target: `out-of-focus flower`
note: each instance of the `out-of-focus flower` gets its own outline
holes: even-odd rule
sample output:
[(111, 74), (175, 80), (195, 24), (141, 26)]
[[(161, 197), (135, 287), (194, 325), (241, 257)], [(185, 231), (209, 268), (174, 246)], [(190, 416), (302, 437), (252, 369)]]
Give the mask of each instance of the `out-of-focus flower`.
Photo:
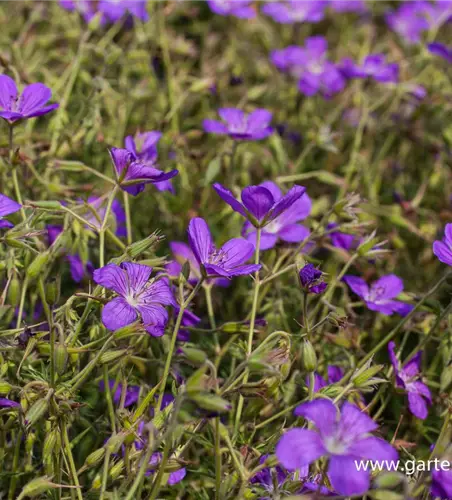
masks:
[(394, 369), (396, 383), (396, 387), (405, 389), (408, 395), (409, 408), (412, 414), (421, 419), (426, 419), (428, 412), (427, 403), (432, 404), (431, 394), (427, 385), (420, 380), (420, 367), (422, 351), (420, 351), (406, 364), (402, 366), (395, 353), (395, 343), (391, 341), (388, 345), (389, 356)]
[(339, 411), (331, 401), (326, 399), (319, 399), (297, 406), (294, 414), (310, 421), (316, 426), (317, 430), (313, 430), (298, 428), (291, 429), (282, 436), (276, 447), (276, 455), (283, 466), (289, 470), (295, 470), (307, 466), (324, 456), (329, 458), (327, 474), (334, 489), (338, 494), (347, 496), (363, 494), (369, 489), (370, 481), (370, 472), (362, 469), (358, 470), (355, 461), (360, 459), (388, 461), (397, 460), (398, 455), (395, 449), (384, 440), (370, 435), (379, 427), (370, 417), (348, 402), (344, 403)]
[(52, 96), (52, 92), (48, 87), (41, 83), (34, 83), (25, 87), (21, 95), (19, 96), (17, 87), (13, 79), (6, 75), (0, 75), (0, 117), (12, 124), (21, 120), (44, 115), (57, 108), (59, 104), (46, 105)]
[(203, 127), (206, 132), (221, 135), (227, 135), (236, 140), (261, 140), (266, 138), (273, 133), (273, 128), (269, 126), (272, 119), (272, 113), (264, 109), (257, 109), (249, 114), (245, 114), (242, 110), (234, 108), (222, 108), (217, 111), (223, 122), (215, 120), (207, 119), (203, 121)]
[[(241, 201), (237, 200), (231, 191), (216, 182), (213, 186), (216, 191), (223, 200), (230, 205), (233, 210), (239, 213), (249, 221), (255, 227), (267, 228), (271, 224), (270, 232), (265, 230), (261, 241), (262, 248), (270, 248), (275, 245), (278, 238), (284, 239), (286, 232), (288, 241), (302, 241), (306, 236), (306, 228), (294, 223), (305, 218), (311, 211), (311, 201), (305, 193), (306, 189), (302, 186), (293, 186), (284, 196), (274, 182), (268, 181), (256, 186), (250, 186), (243, 189), (241, 193)], [(246, 224), (244, 230), (246, 234), (250, 234)], [(289, 211), (287, 217), (282, 216)]]
[(353, 12), (360, 13), (367, 12), (368, 9), (364, 0), (329, 0), (328, 5), (330, 8), (336, 12), (342, 13), (347, 12)]
[[(201, 318), (189, 310), (184, 310), (181, 322), (181, 327), (178, 332), (177, 337), (179, 341), (185, 342), (189, 341), (190, 337), (190, 332), (186, 327), (194, 327), (201, 322)], [(178, 315), (180, 310), (179, 307), (175, 307), (174, 312), (175, 315)]]
[[(151, 167), (157, 167), (158, 153), (157, 145), (162, 136), (162, 133), (155, 131), (148, 131), (150, 132), (139, 133), (134, 136), (127, 136), (125, 140), (125, 148), (132, 153), (134, 160), (139, 161)], [(170, 180), (166, 180), (154, 183), (155, 187), (160, 191), (167, 191), (174, 192), (172, 185)]]
[(443, 44), (439, 43), (432, 43), (428, 44), (428, 50), (433, 54), (441, 57), (447, 61), (447, 62), (452, 64), (452, 48), (450, 48)]
[(324, 11), (328, 4), (328, 0), (311, 0), (307, 1), (291, 0), (284, 1), (271, 1), (266, 3), (262, 8), (263, 13), (273, 18), (276, 22), (286, 24), (307, 22), (316, 23), (320, 21), (324, 18)]
[[(267, 467), (261, 470), (250, 479), (250, 483), (258, 486), (264, 489), (271, 496), (259, 497), (260, 500), (264, 500), (271, 499), (274, 492), (280, 490), (287, 479), (293, 479), (294, 474), (287, 471), (279, 465), (272, 467)], [(268, 454), (260, 457), (259, 463), (263, 465), (269, 456)]]
[[(333, 384), (341, 380), (344, 374), (343, 370), (338, 366), (334, 365), (330, 365), (327, 370), (328, 378), (327, 382), (319, 373), (315, 372), (314, 375), (314, 386), (313, 391), (316, 392), (330, 384)], [(308, 376), (305, 381), (308, 387), (310, 386), (310, 377)]]
[(395, 274), (386, 275), (375, 281), (369, 286), (362, 278), (350, 275), (346, 275), (343, 279), (352, 290), (356, 294), (363, 299), (370, 310), (379, 312), (385, 315), (391, 315), (396, 312), (402, 316), (407, 315), (413, 308), (413, 306), (393, 299), (399, 295), (403, 290), (403, 281)]
[(445, 455), (439, 458), (439, 466), (434, 468), (432, 475), (431, 494), (433, 498), (439, 498), (442, 500), (447, 500), (452, 498), (452, 471), (449, 466), (452, 462), (452, 449), (449, 447), (446, 451)]
[[(349, 251), (353, 244), (355, 239), (354, 235), (349, 234), (338, 231), (334, 231), (329, 234), (333, 246), (339, 248)], [(327, 226), (327, 230), (330, 230), (338, 226), (336, 223), (329, 223)]]
[(93, 280), (98, 284), (117, 293), (118, 297), (114, 298), (104, 306), (102, 313), (102, 321), (107, 328), (113, 331), (126, 326), (136, 321), (139, 315), (147, 332), (153, 336), (162, 336), (168, 319), (168, 313), (164, 306), (177, 306), (167, 279), (158, 279), (150, 280), (152, 268), (148, 266), (130, 262), (124, 262), (119, 265), (110, 264), (94, 271)]
[(386, 58), (384, 54), (371, 54), (366, 56), (361, 64), (355, 64), (351, 58), (345, 58), (340, 65), (340, 70), (346, 78), (371, 78), (378, 82), (385, 83), (396, 83), (398, 79), (399, 68), (398, 64), (386, 62)]
[(146, 162), (137, 159), (128, 149), (116, 148), (111, 148), (110, 153), (116, 172), (118, 181), (122, 189), (133, 196), (137, 195), (144, 190), (146, 184), (150, 183), (155, 184), (167, 181), (178, 174), (178, 170), (175, 169), (168, 172), (164, 172), (150, 165)]
[(318, 294), (323, 293), (327, 287), (327, 283), (323, 282), (322, 279), (323, 273), (319, 270), (312, 265), (314, 264), (308, 263), (299, 271), (299, 276), (301, 284), (304, 289), (307, 293), (311, 293)]
[(442, 241), (435, 241), (433, 244), (433, 252), (438, 259), (442, 262), (452, 267), (452, 224), (446, 224), (444, 234)]
[(14, 225), (10, 222), (3, 218), (20, 210), (21, 209), (21, 205), (8, 197), (0, 193), (0, 229), (8, 228), (12, 228)]
[(254, 255), (254, 246), (246, 240), (239, 238), (232, 239), (225, 243), (220, 249), (216, 249), (214, 244), (207, 224), (204, 219), (198, 217), (191, 219), (188, 229), (188, 237), (190, 246), (199, 264), (202, 265), (207, 275), (229, 278), (240, 275), (246, 275), (258, 271), (261, 267), (260, 265), (250, 264), (244, 264)]
[(111, 23), (115, 23), (129, 15), (137, 18), (145, 22), (149, 19), (146, 6), (146, 0), (101, 0), (97, 2), (90, 0), (60, 0), (60, 5), (67, 10), (72, 11), (77, 11), (82, 15), (86, 22), (89, 22), (97, 13), (101, 13), (100, 24)]
[(238, 18), (242, 18), (247, 19), (254, 18), (256, 14), (255, 10), (251, 6), (251, 0), (208, 0), (207, 2), (210, 8), (214, 13), (225, 16), (230, 15)]
[[(167, 484), (171, 486), (183, 480), (186, 475), (186, 468), (181, 468), (176, 471), (169, 473), (168, 477)], [(159, 464), (162, 459), (162, 454), (158, 452), (152, 455), (149, 464), (155, 468)], [(148, 476), (154, 473), (154, 470), (150, 470), (146, 472), (147, 477)]]
[(20, 404), (11, 400), (7, 398), (0, 398), (0, 408), (20, 408)]
[[(140, 386), (131, 386), (127, 385), (125, 393), (124, 406), (126, 408), (134, 404), (138, 401), (140, 390)], [(121, 383), (116, 384), (114, 380), (109, 380), (109, 386), (110, 390), (114, 389), (115, 385), (116, 385), (116, 389), (113, 395), (113, 402), (116, 404), (120, 404), (123, 387)], [(105, 385), (102, 380), (99, 384), (100, 391), (105, 391)]]
[(327, 60), (327, 42), (325, 38), (321, 36), (314, 36), (306, 39), (304, 47), (291, 46), (285, 49), (278, 51), (273, 51), (271, 55), (272, 62), (282, 71), (290, 74), (298, 79), (298, 87), (301, 92), (308, 96), (312, 96), (318, 93), (322, 95), (326, 98), (330, 98), (335, 94), (343, 90), (346, 84), (346, 80), (335, 64)]

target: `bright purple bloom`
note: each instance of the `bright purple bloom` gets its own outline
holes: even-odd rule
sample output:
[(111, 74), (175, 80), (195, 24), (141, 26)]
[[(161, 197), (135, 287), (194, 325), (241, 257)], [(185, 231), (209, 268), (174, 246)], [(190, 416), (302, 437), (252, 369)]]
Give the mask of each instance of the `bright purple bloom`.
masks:
[(234, 108), (222, 108), (217, 111), (223, 122), (215, 120), (207, 119), (203, 121), (203, 127), (206, 132), (221, 135), (227, 135), (236, 140), (261, 140), (266, 138), (273, 133), (273, 128), (269, 126), (272, 119), (272, 113), (264, 109), (257, 109), (249, 114), (245, 114), (242, 110)]
[(405, 317), (413, 308), (413, 306), (393, 299), (403, 292), (403, 281), (395, 275), (391, 274), (383, 276), (369, 285), (360, 277), (350, 275), (346, 275), (343, 279), (352, 290), (356, 294), (363, 299), (370, 310), (379, 312), (385, 315), (391, 315), (395, 312)]
[(324, 11), (328, 4), (328, 1), (316, 0), (303, 1), (303, 0), (288, 0), (284, 1), (272, 1), (268, 2), (263, 6), (262, 11), (265, 14), (273, 18), (276, 22), (286, 24), (301, 22), (307, 22), (316, 23), (320, 21), (324, 18)]
[(378, 82), (385, 83), (396, 83), (398, 80), (399, 68), (398, 64), (392, 63), (386, 63), (386, 58), (384, 54), (370, 54), (364, 58), (362, 64), (355, 64), (351, 58), (345, 58), (340, 65), (340, 70), (346, 78), (371, 78)]
[(20, 210), (21, 209), (21, 205), (15, 201), (4, 195), (0, 193), (0, 229), (6, 228), (7, 229), (11, 228), (15, 225), (3, 218)]
[(432, 43), (428, 44), (428, 50), (433, 54), (441, 57), (447, 61), (447, 62), (452, 64), (452, 48), (450, 48), (443, 44), (439, 43)]
[(0, 408), (20, 408), (21, 405), (18, 403), (13, 401), (6, 398), (0, 398)]
[(319, 93), (326, 98), (330, 98), (335, 94), (343, 90), (346, 84), (346, 80), (335, 64), (327, 60), (327, 42), (325, 38), (321, 36), (314, 36), (306, 39), (304, 47), (290, 46), (285, 49), (278, 51), (273, 51), (271, 55), (271, 60), (281, 71), (286, 72), (299, 79), (298, 88), (304, 95), (311, 96), (315, 95)]
[(154, 184), (169, 180), (178, 174), (178, 170), (172, 170), (168, 172), (164, 172), (148, 164), (148, 162), (137, 159), (135, 155), (127, 149), (117, 148), (111, 148), (110, 153), (116, 172), (118, 180), (122, 189), (133, 196), (137, 195), (144, 190), (146, 184), (150, 183)]
[(364, 0), (329, 0), (328, 6), (336, 12), (342, 13), (347, 12), (351, 12), (362, 13), (367, 11), (367, 7)]
[(190, 246), (198, 262), (204, 269), (207, 275), (229, 278), (234, 276), (251, 274), (259, 270), (262, 265), (248, 264), (244, 264), (254, 255), (254, 246), (246, 240), (239, 238), (234, 238), (225, 243), (220, 249), (216, 249), (214, 244), (207, 224), (204, 219), (197, 217), (190, 220), (188, 231), (188, 237)]
[(115, 292), (119, 295), (104, 306), (102, 313), (102, 321), (107, 328), (113, 331), (133, 323), (140, 316), (146, 330), (150, 334), (157, 337), (164, 335), (164, 329), (168, 320), (168, 313), (164, 306), (177, 306), (167, 279), (150, 279), (152, 268), (148, 266), (130, 262), (124, 262), (119, 265), (109, 264), (94, 271), (94, 281), (98, 284)]
[(390, 341), (388, 348), (390, 359), (393, 366), (396, 380), (396, 387), (405, 389), (408, 395), (409, 408), (412, 414), (418, 418), (424, 420), (427, 416), (428, 412), (427, 403), (432, 404), (431, 394), (427, 385), (420, 380), (420, 367), (422, 351), (420, 351), (406, 364), (402, 366), (395, 353), (395, 343)]
[[(330, 232), (329, 235), (333, 246), (337, 248), (341, 248), (347, 251), (352, 247), (355, 238), (354, 235), (349, 234), (338, 231)], [(327, 230), (332, 229), (338, 225), (334, 223), (329, 223), (327, 226)]]
[(145, 22), (149, 19), (146, 7), (146, 0), (101, 0), (97, 2), (90, 0), (60, 0), (60, 5), (67, 10), (72, 11), (78, 11), (88, 23), (99, 11), (101, 14), (101, 23), (115, 23), (119, 21), (127, 15), (138, 18)]
[(225, 16), (230, 15), (239, 18), (248, 19), (253, 18), (257, 15), (255, 11), (250, 5), (252, 0), (206, 0), (210, 8), (214, 13)]
[(318, 294), (323, 293), (327, 287), (327, 283), (323, 282), (322, 279), (323, 273), (319, 270), (312, 265), (314, 264), (308, 263), (299, 271), (299, 276), (301, 284), (307, 293), (311, 293)]
[(443, 500), (449, 500), (452, 496), (452, 471), (450, 468), (450, 464), (452, 461), (450, 456), (447, 456), (440, 459), (440, 463), (438, 468), (435, 467), (432, 474), (431, 496), (434, 498), (440, 498)]
[[(280, 466), (278, 465), (274, 467), (266, 467), (256, 474), (250, 479), (250, 483), (259, 486), (265, 490), (270, 496), (259, 497), (259, 500), (271, 500), (272, 494), (281, 489), (286, 480), (293, 478), (293, 473), (290, 473)], [(259, 463), (262, 464), (266, 461), (269, 455), (267, 454), (260, 457)]]
[[(139, 133), (134, 136), (127, 136), (125, 140), (125, 148), (132, 153), (134, 160), (143, 162), (150, 167), (157, 167), (158, 152), (157, 145), (163, 134), (155, 130), (149, 132)], [(155, 187), (160, 191), (169, 191), (175, 193), (170, 180), (165, 180), (163, 181), (154, 183)]]
[(276, 447), (276, 454), (281, 464), (289, 470), (295, 470), (306, 466), (325, 456), (329, 458), (327, 474), (334, 489), (338, 494), (346, 496), (363, 494), (369, 489), (371, 472), (357, 469), (355, 460), (397, 460), (398, 455), (395, 449), (382, 439), (372, 436), (372, 432), (379, 427), (368, 415), (362, 412), (355, 406), (347, 402), (342, 405), (340, 412), (330, 400), (324, 399), (318, 399), (298, 406), (294, 412), (296, 416), (303, 417), (316, 425), (317, 431), (299, 428), (291, 429), (282, 436)]
[(429, 24), (425, 17), (425, 9), (427, 2), (419, 1), (401, 3), (399, 8), (395, 11), (391, 12), (386, 15), (386, 21), (389, 27), (403, 38), (407, 43), (416, 43), (420, 41), (421, 33), (429, 28)]
[[(217, 182), (212, 186), (223, 200), (230, 205), (232, 209), (242, 215), (256, 227), (267, 227), (271, 224), (269, 232), (265, 231), (261, 240), (262, 248), (270, 248), (275, 245), (279, 236), (283, 240), (287, 232), (287, 241), (302, 241), (307, 235), (306, 228), (294, 223), (304, 218), (309, 214), (311, 207), (310, 199), (306, 196), (304, 200), (300, 201), (305, 194), (306, 188), (297, 185), (293, 186), (284, 197), (279, 188), (272, 182), (268, 181), (256, 186), (250, 186), (243, 189), (241, 195), (241, 202), (236, 199), (232, 192)], [(245, 224), (244, 233), (249, 234), (249, 227)], [(281, 217), (288, 212), (287, 217)], [(268, 236), (272, 237), (267, 241)]]
[[(179, 470), (169, 473), (167, 484), (171, 486), (183, 480), (186, 475), (186, 468), (180, 468)], [(152, 455), (149, 464), (155, 467), (159, 464), (162, 458), (162, 454), (158, 452)], [(156, 471), (155, 470), (151, 470), (146, 472), (147, 477)]]
[(433, 252), (438, 259), (442, 262), (452, 267), (452, 224), (446, 224), (444, 234), (442, 241), (435, 241), (433, 244)]
[[(124, 407), (126, 408), (134, 404), (138, 401), (140, 390), (140, 386), (131, 386), (127, 385), (126, 390), (124, 403)], [(113, 395), (113, 401), (115, 404), (119, 404), (121, 400), (122, 388), (123, 387), (121, 383), (116, 384), (114, 380), (110, 380), (109, 383), (110, 390), (113, 390), (116, 385), (116, 389)], [(99, 384), (100, 391), (105, 391), (105, 385), (102, 380)]]
[(6, 75), (0, 75), (0, 117), (6, 120), (8, 123), (12, 124), (20, 120), (44, 115), (57, 108), (59, 104), (46, 105), (52, 96), (52, 92), (48, 87), (41, 83), (34, 83), (25, 87), (21, 95), (19, 97), (17, 87), (13, 79)]

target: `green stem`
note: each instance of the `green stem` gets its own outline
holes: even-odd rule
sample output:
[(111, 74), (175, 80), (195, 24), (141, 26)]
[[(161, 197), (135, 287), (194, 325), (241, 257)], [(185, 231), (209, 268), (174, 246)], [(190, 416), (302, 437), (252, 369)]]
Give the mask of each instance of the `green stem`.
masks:
[(51, 386), (54, 387), (55, 385), (55, 329), (53, 326), (53, 316), (46, 299), (45, 292), (44, 282), (42, 276), (41, 276), (38, 283), (38, 287), (41, 300), (49, 326), (50, 336), (50, 374)]
[(16, 325), (16, 328), (19, 328), (22, 321), (22, 317), (24, 308), (25, 298), (28, 286), (28, 279), (29, 278), (25, 277), (22, 287), (21, 295), (20, 300), (18, 313)]
[(19, 457), (20, 447), (22, 442), (23, 432), (19, 430), (16, 437), (16, 443), (15, 443), (13, 459), (12, 465), (10, 485), (8, 495), (8, 500), (14, 500), (15, 496), (14, 496), (16, 488), (17, 480), (17, 474), (19, 463)]
[(129, 195), (125, 190), (123, 193), (124, 204), (126, 217), (126, 222), (127, 244), (131, 245), (133, 240), (132, 235), (131, 217), (130, 210), (130, 204)]
[(104, 256), (105, 250), (105, 234), (107, 222), (109, 217), (112, 205), (117, 193), (118, 189), (119, 189), (119, 185), (115, 185), (109, 196), (105, 213), (99, 233), (100, 240), (99, 245), (99, 251), (100, 267), (103, 267), (105, 264)]
[(62, 429), (64, 448), (65, 454), (67, 458), (69, 465), (70, 473), (72, 477), (72, 481), (76, 487), (76, 493), (79, 500), (84, 500), (82, 495), (79, 481), (75, 464), (72, 453), (71, 446), (69, 439), (66, 425), (62, 422)]

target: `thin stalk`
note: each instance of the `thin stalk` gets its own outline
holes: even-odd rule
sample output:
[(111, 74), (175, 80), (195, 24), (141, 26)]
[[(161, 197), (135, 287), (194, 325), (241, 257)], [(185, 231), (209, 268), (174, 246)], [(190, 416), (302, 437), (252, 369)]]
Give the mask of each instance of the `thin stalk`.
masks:
[(105, 213), (99, 233), (100, 240), (99, 245), (99, 253), (100, 267), (103, 267), (105, 264), (104, 256), (105, 250), (105, 234), (107, 222), (109, 217), (112, 205), (120, 185), (115, 185), (109, 196)]
[(19, 306), (18, 314), (16, 324), (16, 328), (19, 328), (22, 321), (22, 317), (23, 313), (26, 294), (28, 286), (28, 279), (26, 276), (25, 279), (23, 283), (22, 288)]
[(79, 500), (83, 500), (83, 495), (82, 495), (79, 481), (75, 464), (72, 453), (71, 446), (68, 435), (66, 424), (62, 422), (61, 428), (63, 436), (64, 450), (69, 464), (69, 468), (72, 481), (76, 487), (76, 493)]
[(50, 374), (51, 386), (54, 387), (55, 383), (55, 329), (53, 326), (53, 316), (46, 299), (45, 292), (44, 282), (42, 276), (41, 276), (38, 283), (38, 287), (41, 300), (49, 326), (50, 340)]
[(124, 203), (126, 219), (126, 223), (127, 243), (129, 245), (131, 245), (133, 240), (132, 235), (131, 217), (130, 210), (130, 205), (129, 194), (125, 191), (124, 190), (123, 195)]

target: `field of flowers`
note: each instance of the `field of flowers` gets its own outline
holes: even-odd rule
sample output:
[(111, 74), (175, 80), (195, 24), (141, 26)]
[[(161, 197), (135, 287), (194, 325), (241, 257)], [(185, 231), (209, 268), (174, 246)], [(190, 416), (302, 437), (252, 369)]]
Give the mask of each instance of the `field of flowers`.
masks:
[[(0, 1), (0, 499), (10, 500), (31, 498), (61, 500), (356, 498), (383, 500), (452, 498), (452, 1), (293, 0), (260, 2), (244, 0), (174, 1), (106, 0)], [(386, 461), (373, 471), (359, 467), (365, 460)]]

